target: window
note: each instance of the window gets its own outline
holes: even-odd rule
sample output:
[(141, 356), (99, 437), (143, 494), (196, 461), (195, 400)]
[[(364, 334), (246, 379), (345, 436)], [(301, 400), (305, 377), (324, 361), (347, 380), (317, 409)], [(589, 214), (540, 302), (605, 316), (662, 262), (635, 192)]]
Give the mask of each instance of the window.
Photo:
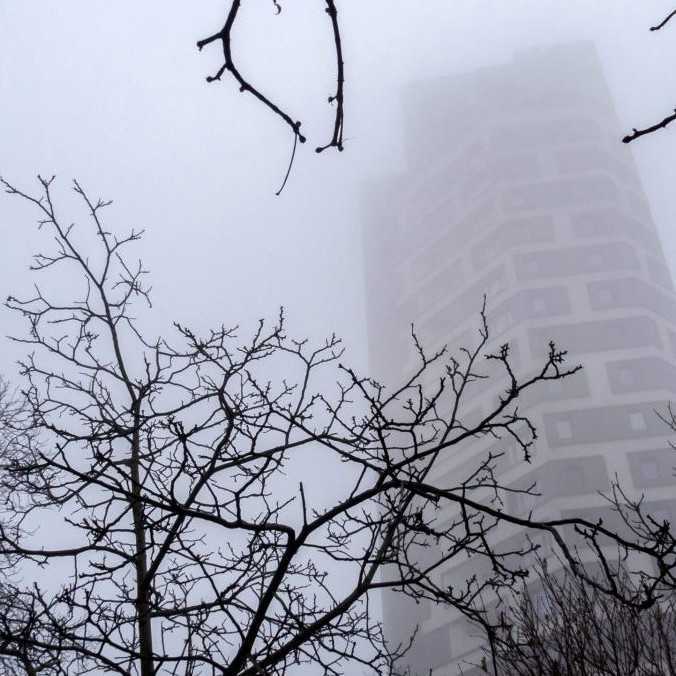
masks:
[(548, 383), (548, 388), (549, 392), (553, 395), (560, 395), (563, 391), (563, 380), (553, 380)]
[(600, 303), (605, 304), (610, 304), (613, 300), (613, 295), (611, 290), (607, 288), (602, 288), (598, 290), (597, 298)]
[(631, 368), (625, 368), (620, 369), (619, 375), (619, 379), (621, 384), (627, 386), (633, 385), (635, 382), (635, 376)]
[(537, 505), (538, 496), (522, 493), (517, 493), (515, 494), (510, 494), (511, 509), (515, 514), (528, 515), (536, 509)]
[(494, 321), (495, 330), (496, 334), (500, 334), (508, 329), (512, 323), (511, 312), (507, 312), (502, 315), (496, 319)]
[(533, 606), (538, 617), (541, 618), (545, 617), (555, 610), (555, 601), (547, 590), (541, 590), (535, 593), (533, 601)]
[(657, 480), (659, 477), (659, 463), (655, 460), (645, 460), (640, 463), (640, 473), (643, 479), (651, 481)]
[(559, 488), (561, 495), (575, 495), (585, 491), (585, 475), (582, 467), (577, 464), (569, 464), (564, 470), (561, 485)]
[(629, 417), (629, 422), (630, 426), (633, 431), (643, 431), (647, 429), (647, 427), (644, 414), (641, 412), (631, 413)]
[(556, 432), (559, 439), (563, 440), (572, 439), (573, 436), (572, 431), (572, 427), (569, 421), (564, 420), (556, 421)]

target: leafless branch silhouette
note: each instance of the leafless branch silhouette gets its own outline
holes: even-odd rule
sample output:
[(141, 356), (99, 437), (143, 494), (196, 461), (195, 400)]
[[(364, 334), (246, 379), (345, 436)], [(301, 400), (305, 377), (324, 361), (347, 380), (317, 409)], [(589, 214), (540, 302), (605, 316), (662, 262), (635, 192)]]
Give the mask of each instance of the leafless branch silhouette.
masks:
[[(200, 51), (205, 47), (219, 41), (223, 52), (224, 61), (215, 74), (207, 77), (207, 82), (219, 81), (227, 71), (234, 78), (240, 91), (249, 93), (285, 123), (291, 130), (294, 138), (293, 149), (286, 174), (277, 195), (281, 193), (286, 185), (294, 162), (297, 143), (305, 144), (306, 138), (301, 132), (301, 122), (293, 117), (281, 106), (271, 99), (241, 73), (233, 57), (232, 42), (232, 34), (242, 7), (242, 0), (231, 0), (224, 25), (220, 30), (197, 42), (197, 46)], [(343, 151), (344, 101), (344, 69), (342, 40), (335, 0), (323, 0), (326, 13), (330, 20), (337, 66), (335, 93), (328, 98), (328, 102), (335, 106), (333, 132), (329, 142), (316, 146), (316, 152), (320, 153), (332, 147), (339, 151)], [(275, 2), (275, 10), (278, 15), (281, 11), (281, 5)]]
[[(642, 610), (622, 603), (615, 597), (601, 593), (562, 568), (554, 570), (541, 560), (538, 565), (536, 578), (514, 595), (508, 608), (501, 613), (501, 625), (491, 638), (492, 651), (487, 649), (484, 664), (492, 663), (494, 673), (504, 676), (522, 676), (538, 674), (568, 674), (572, 676), (587, 674), (635, 674), (639, 676), (676, 675), (676, 589), (667, 590), (657, 604)], [(616, 583), (626, 596), (636, 593), (640, 583), (618, 565)]]
[[(580, 367), (567, 365), (565, 352), (552, 343), (537, 371), (521, 375), (514, 369), (508, 344), (492, 349), (484, 311), (476, 345), (453, 357), (445, 348), (429, 355), (413, 333), (417, 367), (397, 387), (388, 387), (342, 364), (343, 346), (333, 334), (317, 346), (287, 336), (283, 311), (273, 323), (261, 321), (245, 340), (240, 329), (222, 326), (202, 334), (174, 323), (174, 340), (148, 337), (136, 316), (151, 301), (146, 268), (125, 254), (142, 233), (113, 234), (103, 222), (110, 201), (92, 199), (77, 181), (73, 188), (88, 212), (96, 247), (82, 245), (79, 228), (57, 217), (52, 179), (40, 178), (36, 196), (3, 180), (4, 189), (35, 207), (53, 248), (34, 257), (32, 268), (39, 276), (71, 275), (81, 286), (67, 298), (59, 298), (59, 285), (37, 285), (29, 298), (8, 297), (6, 305), (26, 320), (26, 334), (13, 338), (29, 352), (21, 364), (27, 428), (41, 439), (4, 461), (1, 478), (11, 519), (0, 526), (0, 552), (47, 578), (39, 585), (17, 586), (14, 609), (21, 622), (0, 621), (0, 641), (5, 653), (48, 655), (45, 673), (202, 674), (283, 676), (297, 663), (311, 663), (325, 674), (340, 674), (350, 662), (374, 674), (389, 674), (410, 645), (389, 645), (372, 609), (373, 593), (388, 589), (455, 607), (481, 622), (483, 590), (508, 591), (528, 574), (534, 540), (506, 550), (497, 544), (498, 526), (505, 524), (532, 534), (545, 534), (573, 572), (604, 593), (623, 596), (606, 561), (608, 548), (654, 560), (658, 572), (624, 602), (649, 607), (675, 565), (673, 541), (645, 539), (638, 530), (629, 538), (582, 519), (540, 520), (507, 512), (504, 497), (515, 490), (501, 483), (495, 467), (501, 453), (490, 453), (473, 473), (438, 484), (438, 465), (479, 437), (508, 438), (528, 461), (538, 431), (518, 407), (521, 395), (545, 382), (573, 377)], [(467, 395), (491, 366), (501, 371), (505, 389), (492, 408), (476, 420), (468, 414)], [(450, 589), (436, 573), (451, 560), (468, 556), (491, 562), (488, 578), (473, 577)], [(590, 578), (580, 564), (570, 532), (588, 543), (606, 576)], [(325, 497), (334, 482), (308, 478), (307, 462), (320, 463), (325, 476), (346, 478), (338, 497)]]
[[(632, 133), (627, 135), (622, 139), (623, 143), (627, 144), (632, 142), (641, 137), (648, 135), (665, 128), (676, 120), (676, 108), (673, 114), (666, 115), (661, 121), (647, 127), (640, 129), (633, 128)], [(659, 31), (669, 24), (676, 15), (676, 10), (672, 10), (661, 22), (649, 28), (651, 32)]]

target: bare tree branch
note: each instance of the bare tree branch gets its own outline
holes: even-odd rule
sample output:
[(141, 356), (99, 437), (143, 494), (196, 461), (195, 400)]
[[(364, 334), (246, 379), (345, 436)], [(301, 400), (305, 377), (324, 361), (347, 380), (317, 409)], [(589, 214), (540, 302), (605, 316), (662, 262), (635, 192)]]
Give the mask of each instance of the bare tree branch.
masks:
[(643, 129), (633, 129), (631, 134), (623, 137), (622, 141), (626, 144), (631, 142), (643, 136), (654, 133), (656, 131), (663, 129), (676, 120), (676, 108), (674, 113), (666, 117), (661, 121), (653, 125)]
[[(489, 453), (470, 474), (439, 481), (439, 465), (478, 439), (509, 440), (528, 462), (538, 431), (518, 406), (521, 395), (547, 381), (574, 377), (580, 367), (567, 365), (565, 352), (552, 343), (540, 367), (523, 375), (514, 366), (508, 344), (493, 349), (484, 311), (476, 343), (454, 357), (445, 348), (429, 355), (413, 333), (418, 365), (397, 387), (386, 386), (341, 363), (344, 347), (335, 335), (316, 345), (287, 336), (283, 311), (274, 323), (259, 322), (248, 338), (240, 339), (240, 330), (222, 326), (202, 334), (176, 323), (174, 339), (148, 337), (137, 325), (138, 306), (151, 303), (146, 268), (125, 255), (141, 234), (114, 235), (102, 219), (111, 202), (91, 199), (77, 181), (73, 189), (86, 206), (97, 247), (82, 246), (77, 225), (65, 226), (57, 215), (52, 195), (53, 179), (39, 178), (40, 193), (36, 196), (3, 181), (6, 191), (30, 203), (40, 213), (40, 227), (51, 235), (52, 250), (35, 255), (32, 267), (37, 275), (74, 273), (80, 284), (69, 299), (59, 298), (58, 285), (39, 284), (27, 298), (9, 296), (6, 305), (26, 320), (26, 334), (13, 338), (28, 351), (21, 364), (27, 428), (40, 433), (41, 441), (6, 462), (0, 480), (12, 519), (0, 529), (0, 553), (40, 572), (71, 570), (60, 585), (16, 586), (16, 621), (0, 626), (0, 645), (7, 655), (46, 655), (53, 674), (107, 672), (148, 676), (209, 673), (227, 676), (284, 676), (299, 662), (336, 676), (352, 664), (377, 675), (391, 672), (411, 644), (390, 645), (371, 607), (373, 596), (386, 589), (454, 607), (474, 621), (486, 623), (483, 595), (507, 592), (528, 574), (529, 557), (539, 546), (528, 540), (507, 549), (498, 546), (499, 526), (548, 535), (559, 555), (579, 577), (585, 574), (568, 534), (583, 538), (606, 576), (592, 582), (606, 594), (623, 597), (609, 566), (606, 540), (626, 555), (652, 558), (658, 573), (625, 602), (640, 608), (654, 603), (659, 585), (672, 578), (675, 566), (673, 540), (655, 540), (638, 526), (627, 537), (581, 519), (546, 521), (511, 514), (503, 508), (508, 494), (536, 495), (534, 486), (517, 490), (500, 483), (500, 452)], [(453, 589), (441, 583), (438, 571), (467, 556), (490, 562), (488, 576), (472, 575)], [(495, 368), (502, 392), (491, 409), (472, 417), (467, 394)], [(330, 500), (304, 469), (308, 456), (320, 462), (324, 474), (344, 477), (343, 491)], [(38, 526), (56, 515), (69, 542), (66, 547)]]
[[(205, 47), (215, 42), (221, 42), (224, 61), (214, 75), (207, 77), (207, 82), (219, 81), (225, 72), (229, 72), (236, 82), (241, 92), (248, 92), (280, 119), (290, 128), (293, 134), (293, 147), (289, 164), (281, 186), (276, 194), (281, 194), (289, 178), (295, 157), (297, 143), (305, 144), (306, 138), (301, 132), (301, 122), (295, 119), (250, 81), (244, 77), (235, 62), (232, 51), (232, 32), (241, 9), (242, 0), (232, 0), (223, 27), (217, 32), (197, 42), (197, 46), (200, 51)], [(328, 98), (328, 102), (335, 105), (334, 123), (332, 137), (327, 143), (316, 147), (316, 152), (320, 153), (329, 148), (335, 148), (339, 151), (343, 151), (344, 99), (344, 68), (341, 33), (338, 21), (338, 16), (335, 0), (324, 0), (326, 13), (330, 19), (337, 65), (335, 93)], [(275, 1), (275, 10), (278, 15), (281, 11), (281, 6)]]
[[(623, 143), (628, 144), (643, 136), (648, 135), (665, 128), (676, 120), (676, 108), (673, 114), (668, 115), (659, 122), (650, 126), (640, 129), (634, 128), (631, 134), (625, 135), (622, 140)], [(672, 10), (661, 22), (649, 28), (651, 32), (659, 31), (665, 27), (676, 15), (676, 10)]]
[[(533, 674), (566, 674), (570, 676), (582, 676), (588, 674), (632, 674), (636, 676), (673, 676), (676, 672), (676, 592), (672, 590), (650, 609), (640, 610), (622, 603), (614, 596), (605, 595), (563, 569), (554, 570), (542, 559), (537, 567), (537, 577), (512, 597), (501, 613), (500, 624), (489, 638), (490, 647), (485, 654), (493, 663), (493, 672), (502, 676), (529, 676)], [(618, 565), (616, 583), (628, 595), (639, 593), (637, 581)]]
[(676, 15), (676, 10), (671, 11), (661, 22), (651, 27), (650, 30), (651, 32), (660, 30), (670, 22)]

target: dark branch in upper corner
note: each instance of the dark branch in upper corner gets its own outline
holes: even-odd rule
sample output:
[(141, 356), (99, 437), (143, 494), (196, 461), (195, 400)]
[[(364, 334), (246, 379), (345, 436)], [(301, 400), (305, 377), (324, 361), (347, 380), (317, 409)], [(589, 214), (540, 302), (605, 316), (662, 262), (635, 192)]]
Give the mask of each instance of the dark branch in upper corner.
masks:
[(336, 93), (328, 99), (330, 103), (336, 103), (333, 135), (331, 140), (327, 145), (316, 147), (316, 152), (320, 153), (329, 148), (334, 147), (341, 151), (343, 150), (344, 95), (344, 68), (341, 36), (337, 18), (337, 11), (334, 0), (325, 0), (326, 4), (326, 11), (330, 18), (331, 22), (334, 39), (337, 64), (337, 80)]
[[(632, 133), (627, 135), (622, 139), (623, 143), (627, 144), (643, 136), (648, 135), (666, 127), (673, 122), (676, 121), (676, 108), (673, 114), (669, 115), (659, 122), (653, 125), (640, 130), (635, 128), (632, 131)], [(659, 23), (649, 28), (651, 32), (658, 31), (665, 27), (676, 15), (676, 9), (674, 9)]]
[(664, 128), (676, 120), (676, 108), (673, 114), (666, 117), (661, 121), (649, 127), (639, 130), (634, 128), (631, 134), (626, 136), (622, 139), (623, 143), (627, 144), (643, 136), (647, 135)]
[[(297, 142), (305, 143), (306, 137), (300, 132), (301, 122), (294, 119), (250, 82), (243, 77), (232, 57), (232, 30), (241, 7), (241, 0), (232, 0), (225, 23), (221, 30), (197, 42), (197, 46), (200, 51), (206, 46), (214, 42), (220, 41), (223, 49), (224, 62), (215, 74), (207, 77), (207, 82), (220, 80), (227, 70), (238, 83), (240, 92), (248, 92), (281, 119), (291, 129), (294, 136), (294, 148), (286, 175), (281, 188), (276, 194), (281, 193), (288, 179), (294, 159)], [(335, 112), (333, 133), (329, 143), (316, 147), (316, 152), (320, 153), (329, 148), (335, 147), (339, 151), (343, 151), (344, 99), (344, 69), (342, 49), (342, 40), (337, 15), (335, 0), (325, 0), (326, 12), (330, 18), (333, 33), (337, 63), (337, 81), (335, 94), (329, 97), (329, 103), (335, 103)], [(275, 2), (276, 14), (280, 13), (281, 7)]]
[(676, 8), (666, 16), (660, 23), (656, 25), (651, 27), (650, 30), (652, 32), (660, 30), (670, 22), (676, 15)]
[(241, 0), (233, 0), (223, 28), (218, 32), (204, 39), (197, 42), (197, 46), (200, 51), (206, 46), (216, 41), (221, 40), (224, 57), (224, 62), (215, 75), (207, 77), (207, 82), (212, 82), (220, 79), (226, 70), (233, 76), (239, 85), (240, 92), (249, 92), (284, 121), (291, 129), (300, 142), (304, 143), (306, 139), (300, 132), (300, 121), (295, 121), (278, 106), (243, 77), (232, 59), (231, 40), (232, 30), (241, 6)]

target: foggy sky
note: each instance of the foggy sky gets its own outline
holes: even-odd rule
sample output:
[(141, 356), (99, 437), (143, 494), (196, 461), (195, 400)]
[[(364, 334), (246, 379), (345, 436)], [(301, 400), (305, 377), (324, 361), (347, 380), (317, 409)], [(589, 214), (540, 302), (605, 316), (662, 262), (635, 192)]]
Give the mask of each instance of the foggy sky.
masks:
[[(312, 148), (330, 137), (332, 113), (325, 100), (335, 87), (331, 34), (321, 2), (287, 0), (279, 17), (268, 0), (257, 0), (246, 6), (235, 36), (235, 50), (243, 72), (302, 122), (310, 141), (299, 150), (291, 178), (282, 197), (274, 197), (286, 169), (292, 138), (282, 123), (248, 96), (240, 94), (229, 79), (208, 86), (203, 79), (221, 63), (217, 44), (199, 54), (193, 44), (222, 25), (225, 3), (215, 0), (200, 3), (85, 0), (1, 0), (0, 5), (0, 174), (26, 189), (37, 172), (57, 175), (56, 195), (64, 200), (60, 212), (72, 220), (69, 181), (76, 176), (91, 193), (116, 200), (107, 217), (110, 228), (146, 227), (147, 235), (139, 251), (152, 272), (155, 331), (167, 333), (171, 318), (202, 327), (249, 322), (287, 306), (293, 334), (321, 336), (334, 330), (347, 340), (351, 363), (366, 369), (366, 342), (360, 237), (361, 202), (366, 178), (387, 174), (401, 164), (400, 96), (408, 82), (464, 71), (507, 60), (519, 48), (590, 38), (597, 44), (623, 127), (643, 126), (659, 119), (675, 106), (676, 88), (671, 66), (676, 50), (673, 32), (651, 34), (647, 30), (671, 8), (670, 2), (527, 0), (422, 0), (417, 3), (345, 0), (339, 4), (346, 63), (346, 151), (315, 155)], [(636, 156), (672, 270), (676, 259), (676, 237), (670, 224), (676, 219), (674, 191), (676, 132), (672, 129), (624, 148)], [(1, 256), (0, 287), (4, 295), (28, 290), (32, 281), (26, 271), (30, 256), (39, 246), (34, 215), (26, 205), (3, 195), (0, 199)], [(21, 349), (4, 342), (0, 371), (12, 376)], [(18, 330), (17, 320), (2, 310), (3, 335)]]
[[(326, 100), (335, 88), (331, 32), (320, 0), (280, 0), (284, 11), (275, 17), (272, 0), (246, 2), (233, 45), (243, 74), (299, 120), (310, 141), (299, 150), (289, 183), (281, 197), (274, 197), (287, 166), (293, 138), (285, 126), (251, 97), (239, 93), (230, 78), (207, 86), (205, 80), (222, 62), (217, 44), (198, 53), (194, 43), (222, 26), (225, 1), (191, 2), (172, 0), (0, 0), (0, 174), (23, 189), (37, 191), (34, 174), (57, 175), (54, 191), (60, 212), (68, 222), (82, 213), (68, 193), (74, 176), (94, 195), (115, 200), (106, 224), (112, 229), (146, 228), (145, 240), (129, 254), (142, 256), (151, 273), (154, 305), (150, 321), (153, 333), (170, 335), (172, 319), (202, 329), (217, 325), (250, 324), (260, 317), (274, 317), (280, 304), (287, 307), (291, 334), (319, 337), (334, 331), (346, 339), (349, 363), (367, 371), (367, 349), (360, 218), (366, 184), (403, 166), (400, 98), (409, 83), (507, 61), (517, 49), (583, 39), (596, 42), (623, 129), (648, 126), (675, 108), (676, 26), (656, 34), (647, 30), (673, 8), (673, 0), (399, 0), (339, 0), (346, 66), (345, 151), (315, 155), (313, 147), (330, 139), (333, 117)], [(672, 271), (676, 273), (676, 127), (623, 148), (634, 153)], [(47, 242), (35, 227), (36, 213), (20, 200), (0, 194), (0, 295), (30, 293), (29, 258)], [(0, 338), (0, 372), (13, 379), (23, 348)], [(23, 332), (22, 323), (4, 308), (0, 314), (1, 335)]]

